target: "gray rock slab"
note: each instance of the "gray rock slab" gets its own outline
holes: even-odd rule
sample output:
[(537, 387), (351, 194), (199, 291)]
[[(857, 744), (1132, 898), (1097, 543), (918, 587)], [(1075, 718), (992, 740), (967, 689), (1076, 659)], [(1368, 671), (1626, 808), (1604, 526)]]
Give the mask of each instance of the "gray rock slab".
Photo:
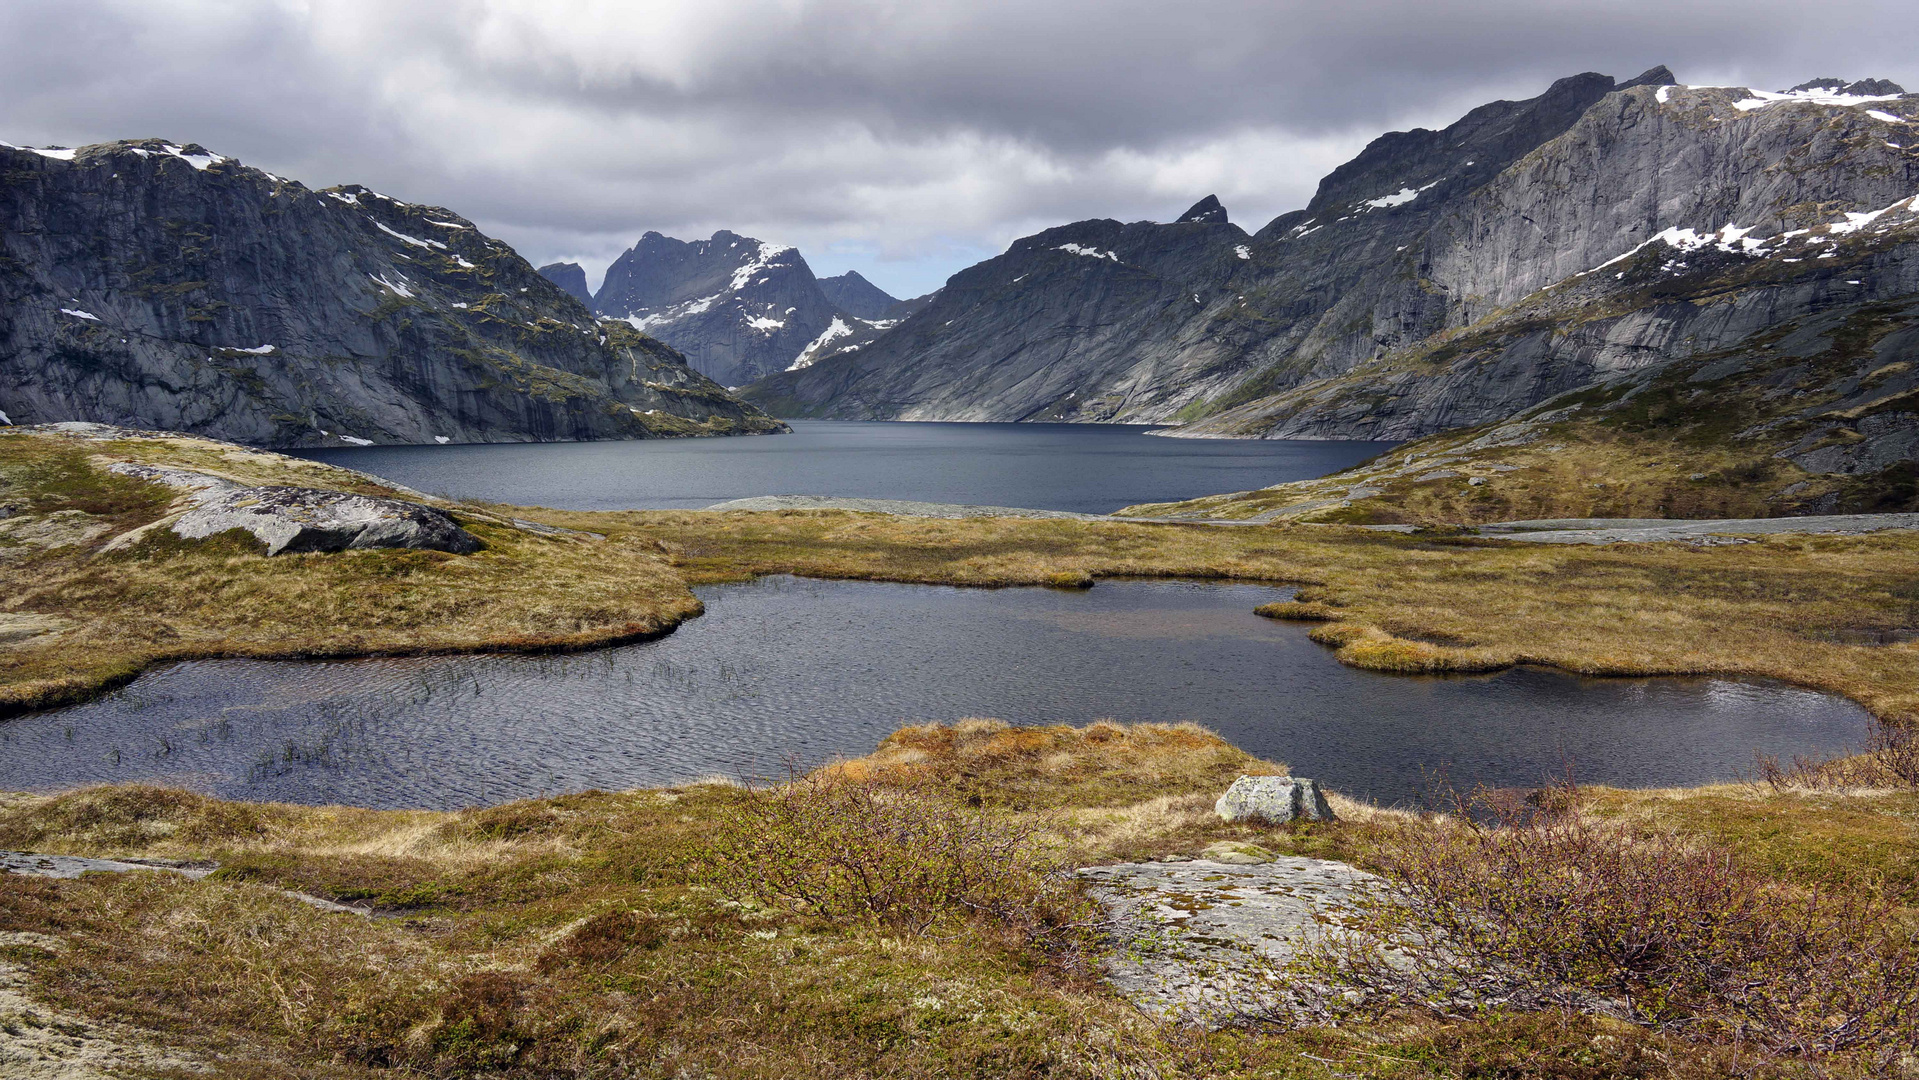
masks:
[[(287, 552), (323, 552), (377, 548), (429, 549), (465, 554), (479, 550), (481, 543), (444, 511), (403, 500), (296, 486), (245, 486), (220, 476), (163, 466), (119, 462), (108, 466), (110, 472), (166, 485), (183, 493), (183, 500), (190, 508), (165, 524), (181, 538), (202, 539), (235, 529), (245, 530), (267, 545), (269, 556)], [(116, 544), (138, 540), (137, 534), (116, 538)]]
[[(198, 881), (219, 870), (218, 863), (159, 859), (126, 859), (122, 860), (20, 852), (0, 851), (0, 873), (71, 880), (88, 873), (120, 873), (140, 871), (172, 873)], [(342, 904), (306, 893), (270, 887), (271, 891), (324, 911), (365, 916), (371, 914), (369, 909)]]
[(1285, 970), (1308, 946), (1347, 921), (1367, 895), (1384, 885), (1381, 879), (1342, 862), (1280, 855), (1269, 862), (1245, 865), (1209, 860), (1118, 864), (1085, 868), (1076, 872), (1111, 920), (1114, 951), (1102, 965), (1106, 981), (1143, 1011), (1162, 1018), (1215, 1025), (1240, 1017), (1286, 1011), (1323, 1000), (1328, 988)]
[(19, 875), (72, 879), (91, 872), (115, 873), (137, 871), (152, 871), (174, 873), (196, 880), (206, 877), (217, 869), (217, 864), (184, 862), (172, 860), (121, 860), (15, 852), (0, 852), (0, 872)]
[(273, 486), (225, 490), (174, 521), (171, 530), (183, 538), (202, 539), (235, 529), (246, 530), (267, 545), (267, 554), (394, 548), (427, 549), (466, 555), (480, 549), (481, 543), (443, 511), (399, 500), (306, 488)]
[(1624, 542), (1654, 542), (1678, 540), (1703, 540), (1715, 537), (1790, 534), (1825, 535), (1857, 535), (1886, 530), (1919, 529), (1919, 513), (1895, 513), (1742, 519), (1690, 520), (1668, 519), (1546, 519), (1493, 523), (1478, 527), (1479, 534), (1534, 543), (1604, 544)]

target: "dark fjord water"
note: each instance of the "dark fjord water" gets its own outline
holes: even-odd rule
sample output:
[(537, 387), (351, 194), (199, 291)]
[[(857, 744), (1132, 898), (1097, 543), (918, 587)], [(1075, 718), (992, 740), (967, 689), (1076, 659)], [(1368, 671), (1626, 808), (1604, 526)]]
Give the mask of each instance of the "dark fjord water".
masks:
[(1585, 680), (1535, 669), (1471, 678), (1406, 678), (1345, 669), (1295, 625), (1262, 620), (1250, 610), (1284, 591), (1243, 585), (1108, 581), (1089, 591), (985, 590), (778, 578), (699, 590), (709, 612), (659, 641), (567, 657), (472, 656), (318, 663), (214, 661), (177, 664), (90, 704), (0, 723), (0, 791), (139, 779), (184, 784), (231, 797), (390, 807), (457, 807), (567, 790), (655, 785), (706, 774), (778, 775), (788, 754), (807, 762), (863, 753), (900, 724), (986, 715), (1012, 721), (1199, 720), (1241, 746), (1350, 793), (1396, 802), (1418, 800), (1438, 766), (1454, 784), (1532, 785), (1571, 761), (1582, 780), (1633, 785), (1683, 784), (1737, 776), (1754, 753), (1823, 755), (1859, 745), (1866, 714), (1841, 699), (1785, 687), (1714, 680)]
[(377, 475), (435, 495), (576, 510), (695, 509), (731, 499), (768, 495), (821, 495), (980, 504), (1102, 514), (1143, 502), (1170, 501), (1317, 477), (1356, 464), (1389, 448), (1392, 443), (1174, 439), (1148, 436), (1149, 427), (1110, 425), (792, 421), (793, 435), (621, 442), (347, 448), (304, 452), (304, 456)]

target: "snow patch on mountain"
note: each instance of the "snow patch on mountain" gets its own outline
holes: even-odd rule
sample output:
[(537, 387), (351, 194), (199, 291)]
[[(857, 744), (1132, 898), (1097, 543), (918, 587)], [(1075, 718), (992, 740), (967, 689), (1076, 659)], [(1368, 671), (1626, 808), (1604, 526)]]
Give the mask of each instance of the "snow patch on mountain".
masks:
[(1421, 194), (1442, 182), (1443, 178), (1417, 188), (1403, 187), (1398, 192), (1367, 201), (1363, 205), (1369, 209), (1382, 209), (1400, 206), (1413, 201)]
[(447, 245), (438, 241), (421, 239), (397, 231), (375, 220), (374, 225), (381, 231), (411, 246), (428, 249), (436, 248), (442, 250), (447, 250)]
[(1781, 92), (1761, 91), (1748, 91), (1752, 96), (1734, 103), (1734, 108), (1742, 112), (1747, 112), (1784, 102), (1802, 102), (1828, 106), (1851, 106), (1897, 100), (1904, 95), (1898, 94), (1874, 95), (1848, 94), (1835, 87), (1815, 87), (1807, 89)]
[(764, 271), (781, 267), (784, 263), (777, 261), (781, 255), (797, 250), (789, 246), (763, 242), (759, 246), (756, 258), (736, 270), (732, 277), (729, 288), (733, 291), (743, 289)]
[(812, 365), (826, 345), (839, 338), (850, 336), (855, 331), (842, 318), (835, 316), (830, 325), (803, 350), (785, 370), (790, 371), (801, 370)]
[(405, 285), (391, 281), (382, 273), (381, 275), (368, 275), (372, 280), (399, 296), (403, 298), (412, 299), (416, 295)]
[(1115, 252), (1109, 251), (1101, 251), (1092, 247), (1087, 247), (1074, 243), (1068, 243), (1057, 246), (1056, 250), (1066, 251), (1072, 254), (1118, 262), (1119, 258)]
[(68, 148), (39, 148), (17, 145), (0, 141), (0, 147), (33, 153), (50, 159), (68, 162), (73, 161), (78, 149)]

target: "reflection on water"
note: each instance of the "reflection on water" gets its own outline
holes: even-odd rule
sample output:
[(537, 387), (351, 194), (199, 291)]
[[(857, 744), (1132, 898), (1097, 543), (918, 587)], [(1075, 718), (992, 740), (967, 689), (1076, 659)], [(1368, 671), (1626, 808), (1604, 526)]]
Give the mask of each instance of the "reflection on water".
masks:
[(1573, 762), (1583, 780), (1636, 785), (1682, 784), (1736, 776), (1758, 750), (1783, 757), (1834, 753), (1861, 741), (1866, 714), (1846, 701), (1782, 686), (1713, 680), (1588, 680), (1535, 669), (1464, 678), (1404, 678), (1345, 669), (1295, 625), (1259, 619), (1250, 609), (1285, 594), (1259, 586), (1153, 582), (1106, 582), (1089, 591), (988, 590), (776, 578), (699, 590), (708, 612), (660, 641), (567, 656), (462, 656), (327, 662), (206, 661), (175, 665), (90, 704), (0, 723), (0, 789), (42, 789), (96, 781), (148, 780), (192, 786), (233, 797), (394, 807), (461, 807), (559, 791), (661, 784), (706, 774), (777, 775), (790, 755), (804, 762), (863, 753), (901, 724), (987, 715), (1022, 723), (1196, 719), (1242, 746), (1351, 793), (1391, 801), (1417, 800), (1438, 767), (1455, 783), (1531, 784)]
[(384, 477), (419, 490), (478, 500), (582, 510), (695, 509), (738, 498), (785, 493), (981, 504), (1104, 514), (1134, 504), (1177, 500), (1323, 476), (1372, 457), (1394, 444), (1381, 442), (1179, 439), (1151, 437), (1144, 426), (1092, 424), (794, 421), (792, 434), (767, 437), (558, 443), (344, 448), (300, 452), (305, 456)]

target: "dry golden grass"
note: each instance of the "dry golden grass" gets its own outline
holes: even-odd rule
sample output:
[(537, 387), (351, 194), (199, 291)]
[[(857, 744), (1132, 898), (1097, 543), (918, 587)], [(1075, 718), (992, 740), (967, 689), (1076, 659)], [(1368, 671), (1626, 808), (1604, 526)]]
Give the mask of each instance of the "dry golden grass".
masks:
[[(1838, 486), (1832, 478), (1813, 477), (1797, 467), (1724, 442), (1695, 444), (1622, 432), (1597, 425), (1563, 422), (1552, 426), (1532, 445), (1473, 451), (1463, 448), (1484, 431), (1437, 435), (1398, 447), (1370, 463), (1334, 475), (1250, 491), (1207, 496), (1179, 502), (1127, 507), (1120, 514), (1240, 520), (1268, 515), (1304, 521), (1438, 526), (1555, 518), (1758, 518), (1778, 515), (1781, 507), (1769, 497), (1797, 483), (1805, 501)], [(1437, 465), (1418, 462), (1451, 453), (1464, 457)], [(1344, 504), (1355, 486), (1376, 491)], [(1441, 470), (1452, 475), (1421, 479)]]
[[(130, 1024), (213, 1061), (216, 1077), (257, 1078), (710, 1076), (727, 1078), (1008, 1076), (1105, 1077), (1702, 1077), (1725, 1074), (1724, 1055), (1628, 1025), (1575, 1015), (1521, 1013), (1451, 1021), (1402, 1016), (1330, 1029), (1189, 1031), (1157, 1026), (1099, 985), (1082, 956), (1037, 946), (990, 924), (944, 923), (933, 933), (729, 899), (708, 884), (714, 842), (747, 794), (723, 784), (649, 792), (587, 793), (462, 812), (393, 812), (233, 803), (139, 785), (0, 799), (0, 848), (219, 860), (227, 869), (201, 883), (138, 873), (59, 883), (0, 876), (0, 930), (54, 936), (60, 949), (9, 951), (43, 996), (70, 1012)], [(1022, 729), (976, 720), (900, 730), (867, 757), (830, 766), (831, 775), (939, 799), (1006, 785), (1009, 798), (981, 801), (977, 810), (1048, 841), (1053, 855), (1081, 864), (1203, 850), (1219, 842), (1367, 863), (1419, 819), (1333, 797), (1342, 821), (1275, 828), (1221, 823), (1210, 803), (1235, 774), (1273, 769), (1189, 724)], [(1595, 812), (1717, 841), (1788, 879), (1857, 886), (1882, 880), (1880, 868), (1911, 870), (1913, 796), (1804, 796), (1727, 784), (1690, 792), (1589, 791)], [(405, 918), (365, 919), (312, 911), (264, 885), (377, 904)], [(1800, 1075), (1760, 1064), (1753, 1075)]]
[(1283, 775), (1286, 767), (1253, 757), (1196, 724), (1124, 724), (1106, 720), (1078, 728), (1062, 725), (1016, 727), (997, 720), (973, 718), (952, 723), (906, 727), (887, 737), (873, 754), (830, 766), (831, 771), (850, 779), (873, 780), (900, 787), (937, 786), (969, 800), (1028, 809), (1052, 806), (1105, 806), (1172, 794), (1222, 790), (1239, 775)]
[(89, 542), (49, 548), (26, 546), (0, 549), (0, 576), (9, 585), (2, 615), (52, 617), (67, 629), (0, 646), (0, 713), (76, 700), (168, 660), (222, 656), (305, 657), (494, 650), (553, 650), (578, 648), (660, 634), (700, 611), (699, 603), (659, 555), (627, 541), (544, 536), (513, 527), (488, 515), (455, 513), (488, 546), (475, 555), (386, 550), (263, 557), (252, 543), (224, 537), (192, 544), (160, 532), (125, 550), (104, 551), (113, 538), (166, 514), (173, 491), (111, 475), (103, 467), (114, 460), (143, 460), (220, 473), (247, 483), (297, 483), (392, 495), (368, 478), (339, 469), (205, 441), (174, 438), (97, 443), (71, 437), (0, 433), (0, 470), (9, 497), (30, 512), (77, 510), (112, 526)]
[[(112, 526), (94, 541), (62, 547), (0, 546), (0, 576), (12, 586), (0, 616), (72, 627), (0, 647), (0, 710), (71, 701), (168, 659), (214, 656), (299, 657), (470, 650), (578, 648), (662, 633), (700, 609), (687, 586), (775, 573), (959, 585), (1082, 585), (1107, 577), (1184, 577), (1302, 584), (1299, 602), (1268, 613), (1323, 621), (1314, 634), (1348, 664), (1396, 672), (1484, 671), (1530, 662), (1590, 675), (1716, 674), (1767, 677), (1850, 696), (1890, 720), (1919, 718), (1919, 647), (1847, 644), (1919, 624), (1919, 536), (1891, 533), (1857, 537), (1771, 536), (1750, 544), (1703, 548), (1674, 544), (1579, 547), (1380, 533), (1330, 526), (1220, 527), (1016, 519), (916, 519), (828, 511), (580, 513), (466, 505), (450, 507), (489, 547), (473, 557), (390, 550), (266, 558), (231, 542), (147, 543), (125, 552), (102, 552), (113, 536), (163, 515), (171, 492), (104, 473), (105, 460), (143, 460), (219, 472), (249, 482), (293, 482), (380, 492), (379, 482), (359, 474), (195, 439), (94, 441), (0, 432), (0, 474), (33, 514), (75, 510)], [(505, 524), (514, 515), (601, 534), (605, 539), (541, 536)]]

